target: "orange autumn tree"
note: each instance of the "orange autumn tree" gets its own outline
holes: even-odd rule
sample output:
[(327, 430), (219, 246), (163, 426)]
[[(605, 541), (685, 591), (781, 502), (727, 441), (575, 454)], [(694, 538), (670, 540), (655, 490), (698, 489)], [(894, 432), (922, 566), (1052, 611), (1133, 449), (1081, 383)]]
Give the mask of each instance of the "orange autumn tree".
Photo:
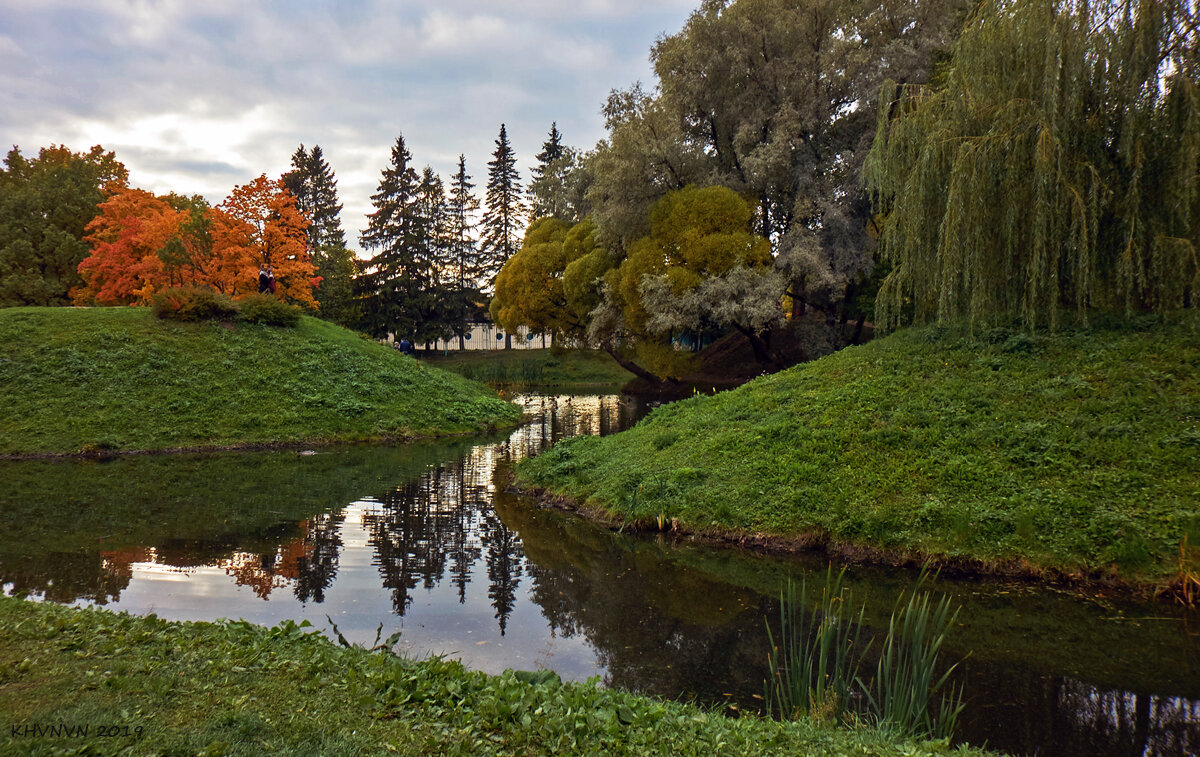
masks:
[(248, 184), (237, 187), (217, 209), (242, 224), (240, 229), (233, 225), (226, 229), (227, 235), (221, 239), (223, 254), (234, 256), (239, 249), (246, 263), (244, 285), (238, 287), (240, 292), (256, 292), (258, 264), (271, 265), (277, 284), (276, 297), (313, 310), (318, 308), (312, 290), (321, 283), (308, 252), (306, 230), (311, 222), (297, 209), (294, 196), (284, 187), (281, 181), (268, 179), (264, 174)]
[(145, 304), (156, 289), (161, 287), (165, 280), (163, 263), (157, 252), (177, 233), (181, 215), (164, 199), (140, 189), (128, 189), (119, 192), (98, 206), (98, 215), (87, 225), (85, 241), (91, 246), (91, 253), (79, 264), (78, 270), (86, 285), (73, 295), (77, 304), (92, 301), (102, 305)]
[(246, 248), (249, 231), (245, 224), (219, 209), (210, 207), (200, 196), (186, 197), (172, 195), (166, 199), (179, 211), (179, 222), (174, 233), (157, 252), (163, 264), (168, 287), (206, 286), (230, 295), (246, 289), (248, 272), (254, 265)]

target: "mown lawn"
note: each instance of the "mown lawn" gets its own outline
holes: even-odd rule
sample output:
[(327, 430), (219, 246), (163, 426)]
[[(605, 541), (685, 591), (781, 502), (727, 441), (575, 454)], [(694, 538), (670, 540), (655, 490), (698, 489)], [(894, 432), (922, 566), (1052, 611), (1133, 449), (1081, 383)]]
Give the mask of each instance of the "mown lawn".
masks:
[(786, 536), (813, 535), (845, 545), (865, 545), (913, 555), (973, 561), (984, 566), (1118, 575), (1136, 581), (1158, 582), (1180, 572), (1180, 541), (1189, 538), (1188, 569), (1200, 573), (1200, 475), (1200, 333), (1193, 313), (1166, 324), (1152, 318), (1129, 325), (1033, 335), (1002, 328), (971, 334), (964, 329), (929, 328), (904, 331), (765, 378), (713, 397), (697, 397), (661, 407), (629, 431), (603, 438), (574, 438), (519, 466), (519, 480), (602, 508), (628, 521), (650, 524), (675, 518), (687, 529)]
[[(944, 743), (909, 743), (870, 729), (840, 731), (810, 721), (781, 723), (756, 717), (728, 718), (715, 711), (603, 689), (594, 683), (562, 684), (552, 674), (507, 672), (499, 677), (466, 670), (458, 663), (436, 658), (419, 661), (337, 645), (291, 622), (269, 629), (241, 622), (184, 624), (0, 597), (0, 752), (27, 755), (81, 753), (247, 755), (274, 754), (337, 755), (389, 754), (416, 755), (725, 755), (925, 755), (950, 753)], [(983, 755), (981, 751), (964, 748), (954, 754)]]
[(85, 450), (148, 450), (168, 448), (391, 438), (472, 432), (515, 423), (521, 411), (484, 387), (453, 374), (426, 366), (338, 326), (306, 316), (295, 329), (244, 323), (183, 323), (159, 320), (146, 308), (7, 308), (0, 315), (0, 455), (79, 452)]

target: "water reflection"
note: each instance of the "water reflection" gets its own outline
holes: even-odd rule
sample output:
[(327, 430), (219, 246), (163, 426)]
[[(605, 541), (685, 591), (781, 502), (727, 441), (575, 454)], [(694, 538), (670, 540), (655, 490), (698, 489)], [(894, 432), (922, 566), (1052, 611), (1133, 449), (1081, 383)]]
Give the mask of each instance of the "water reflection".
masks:
[[(0, 464), (0, 581), (8, 592), (182, 619), (237, 617), (268, 624), (294, 617), (328, 630), (327, 614), (351, 641), (371, 642), (381, 621), (387, 634), (400, 629), (405, 650), (415, 655), (448, 654), (482, 670), (549, 667), (571, 680), (599, 674), (607, 684), (658, 695), (755, 706), (766, 674), (765, 618), (777, 616), (777, 589), (789, 573), (823, 573), (824, 564), (630, 538), (533, 504), (504, 490), (513, 463), (568, 435), (613, 432), (636, 421), (647, 407), (627, 397), (518, 396), (531, 420), (503, 438), (386, 447), (346, 447), (310, 455), (285, 452), (131, 458), (107, 462), (26, 461)], [(1200, 752), (1200, 647), (1187, 616), (1169, 607), (1063, 597), (1027, 586), (941, 580), (937, 586), (964, 607), (951, 653), (970, 656), (960, 672), (972, 697), (963, 716), (963, 735), (970, 741), (1024, 754), (1187, 754)], [(879, 629), (911, 574), (860, 567), (846, 576), (855, 598), (867, 604), (867, 622)]]

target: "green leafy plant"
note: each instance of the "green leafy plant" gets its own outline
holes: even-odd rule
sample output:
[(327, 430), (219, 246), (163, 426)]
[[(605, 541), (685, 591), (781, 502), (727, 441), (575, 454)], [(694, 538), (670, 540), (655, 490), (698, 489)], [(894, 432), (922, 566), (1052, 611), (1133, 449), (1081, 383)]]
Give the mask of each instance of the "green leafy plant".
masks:
[(901, 596), (891, 616), (871, 684), (860, 684), (866, 695), (870, 709), (881, 727), (896, 730), (907, 735), (949, 739), (962, 708), (962, 689), (948, 686), (950, 677), (959, 663), (952, 664), (939, 672), (939, 657), (948, 630), (956, 620), (957, 610), (952, 611), (947, 596), (934, 602), (929, 593), (920, 589), (925, 577), (923, 573), (905, 605)]
[(938, 662), (947, 631), (957, 617), (957, 610), (951, 611), (948, 597), (935, 601), (921, 587), (926, 577), (923, 572), (906, 604), (897, 603), (888, 623), (873, 678), (866, 682), (858, 673), (871, 645), (863, 642), (865, 605), (854, 612), (849, 594), (843, 587), (844, 570), (835, 576), (828, 568), (817, 609), (809, 613), (807, 585), (803, 579), (798, 587), (789, 579), (781, 596), (779, 636), (767, 625), (770, 648), (765, 696), (768, 712), (783, 719), (797, 719), (803, 715), (845, 724), (852, 716), (851, 701), (862, 700), (866, 713), (880, 728), (911, 737), (950, 738), (962, 707), (962, 690), (948, 685), (957, 663), (942, 669)]
[(829, 567), (821, 593), (819, 612), (807, 613), (807, 582), (802, 579), (799, 588), (789, 579), (781, 597), (779, 638), (778, 643), (768, 622), (767, 629), (770, 648), (768, 663), (770, 674), (766, 687), (765, 698), (769, 712), (785, 719), (795, 719), (806, 712), (816, 718), (828, 717), (837, 722), (844, 721), (861, 658), (862, 619), (864, 610), (860, 608), (856, 616), (850, 608), (849, 596), (842, 586), (844, 570), (835, 575)]
[(154, 312), (160, 318), (182, 321), (223, 320), (233, 319), (238, 313), (237, 305), (227, 296), (203, 287), (167, 288), (155, 293), (152, 299)]
[(237, 301), (238, 319), (247, 322), (289, 328), (294, 327), (299, 323), (301, 312), (299, 308), (283, 302), (268, 294), (250, 294)]

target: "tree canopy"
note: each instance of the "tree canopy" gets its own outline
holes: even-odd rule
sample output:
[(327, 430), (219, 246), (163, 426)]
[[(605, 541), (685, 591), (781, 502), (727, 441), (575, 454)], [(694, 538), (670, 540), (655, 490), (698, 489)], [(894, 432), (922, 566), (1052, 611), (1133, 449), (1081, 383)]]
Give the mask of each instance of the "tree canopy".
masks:
[(492, 159), (488, 164), (488, 177), (482, 222), (482, 236), (480, 241), (481, 273), (485, 286), (490, 286), (499, 270), (518, 248), (523, 215), (525, 211), (521, 199), (520, 174), (516, 167), (516, 158), (508, 138), (505, 125), (501, 125)]
[(201, 197), (157, 196), (140, 189), (124, 189), (100, 204), (98, 215), (86, 226), (89, 254), (78, 266), (84, 284), (72, 293), (76, 303), (108, 305), (147, 304), (155, 292), (168, 287), (202, 286), (235, 296), (256, 292), (258, 265), (272, 264), (278, 284), (278, 298), (313, 308), (314, 272), (305, 247), (304, 236), (307, 220), (296, 211), (293, 199), (280, 182), (263, 177), (236, 188), (220, 207), (212, 208)]
[(1200, 286), (1200, 195), (1197, 191), (1200, 151), (1200, 59), (1197, 52), (1198, 13), (1194, 4), (1169, 0), (1034, 0), (1019, 3), (990, 0), (979, 7), (956, 46), (943, 82), (927, 87), (891, 83), (881, 92), (878, 131), (864, 175), (882, 218), (881, 254), (893, 267), (879, 294), (879, 322), (892, 327), (911, 320), (969, 317), (973, 322), (1019, 315), (1027, 324), (1056, 323), (1063, 307), (1085, 314), (1089, 308), (1160, 311), (1196, 303)]
[(357, 318), (354, 305), (352, 279), (355, 273), (353, 253), (347, 248), (340, 218), (342, 206), (338, 199), (336, 178), (319, 145), (306, 149), (302, 143), (292, 156), (292, 169), (281, 177), (284, 185), (295, 198), (297, 208), (310, 222), (307, 232), (309, 250), (320, 284), (314, 295), (322, 317), (347, 326)]
[(124, 189), (127, 183), (127, 170), (111, 153), (96, 145), (85, 153), (75, 153), (63, 146), (54, 145), (40, 149), (37, 158), (25, 158), (16, 146), (10, 150), (0, 171), (0, 307), (19, 305), (68, 305), (71, 290), (83, 284), (77, 268), (89, 252), (84, 238), (87, 226), (97, 214), (97, 206), (111, 195)]
[(874, 106), (879, 85), (887, 78), (923, 83), (958, 29), (967, 3), (962, 0), (939, 0), (917, 3), (905, 0), (704, 0), (679, 33), (661, 38), (651, 51), (659, 88), (650, 92), (638, 85), (611, 93), (604, 111), (610, 135), (587, 160), (593, 174), (589, 198), (604, 239), (624, 248), (646, 233), (650, 207), (665, 194), (690, 184), (725, 186), (754, 202), (754, 230), (769, 239), (794, 297), (832, 310), (853, 284), (870, 274), (873, 243), (867, 232), (870, 206), (859, 186), (859, 170), (874, 133)]
[(571, 227), (560, 218), (546, 217), (533, 222), (527, 230), (521, 248), (506, 263), (496, 278), (495, 294), (491, 302), (490, 310), (493, 320), (507, 331), (514, 332), (523, 326), (531, 333), (544, 333), (568, 339), (580, 339), (586, 335), (589, 313), (598, 304), (597, 289), (598, 279), (611, 264), (608, 254), (596, 243), (593, 223), (586, 221)]

